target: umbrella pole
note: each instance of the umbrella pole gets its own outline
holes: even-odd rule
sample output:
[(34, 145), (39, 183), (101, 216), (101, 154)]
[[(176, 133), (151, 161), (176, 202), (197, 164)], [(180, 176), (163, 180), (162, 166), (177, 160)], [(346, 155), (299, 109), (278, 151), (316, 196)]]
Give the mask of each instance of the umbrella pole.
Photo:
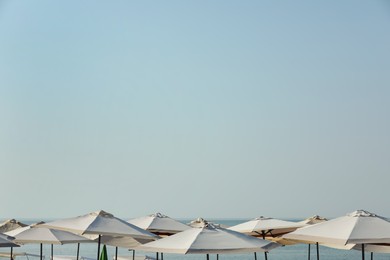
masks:
[(78, 242), (77, 247), (76, 260), (79, 260), (79, 256), (80, 242), (79, 244)]
[(317, 256), (317, 260), (319, 260), (319, 244), (317, 241), (316, 246)]
[(51, 244), (51, 260), (53, 260), (53, 244)]
[[(264, 241), (265, 239), (265, 233), (266, 235), (265, 231), (262, 231), (262, 236)], [(267, 252), (264, 252), (265, 260), (268, 260), (267, 256)]]
[(159, 253), (161, 254), (161, 260), (163, 260), (163, 253)]
[(219, 254), (217, 254), (216, 257), (217, 260), (219, 260)]
[(40, 260), (43, 260), (43, 245), (44, 244), (40, 243)]
[(206, 254), (206, 259), (209, 260), (209, 254)]
[(118, 252), (118, 247), (116, 247), (115, 250), (115, 260), (117, 260)]
[(371, 260), (375, 259), (373, 257), (373, 252), (371, 252)]
[(135, 250), (133, 250), (132, 260), (135, 260)]
[(308, 260), (310, 260), (310, 256), (311, 258), (310, 253), (311, 246), (309, 243), (308, 245)]
[(159, 253), (157, 251), (156, 255), (156, 259), (159, 260)]
[(99, 233), (98, 240), (98, 245), (97, 256), (97, 260), (99, 260), (100, 252), (101, 237), (101, 236)]
[(258, 253), (254, 252), (254, 259), (257, 260), (257, 254)]
[(364, 245), (363, 243), (362, 245), (362, 260), (366, 259), (365, 258)]
[(13, 248), (11, 245), (10, 252), (10, 260), (13, 260)]

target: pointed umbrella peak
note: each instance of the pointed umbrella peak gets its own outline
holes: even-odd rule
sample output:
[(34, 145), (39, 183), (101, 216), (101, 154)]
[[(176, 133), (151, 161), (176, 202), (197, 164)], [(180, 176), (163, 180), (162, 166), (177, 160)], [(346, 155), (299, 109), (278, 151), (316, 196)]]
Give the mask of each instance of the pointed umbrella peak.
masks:
[(108, 218), (113, 218), (114, 216), (114, 215), (103, 210), (99, 210), (94, 212), (89, 213), (89, 215), (96, 216), (98, 216)]
[(270, 220), (274, 218), (261, 216), (254, 219), (255, 220)]
[(157, 218), (169, 218), (169, 217), (159, 212), (149, 215), (150, 217)]
[(328, 219), (320, 216), (318, 215), (314, 215), (314, 216), (307, 218), (305, 220), (298, 222), (301, 223), (308, 225), (311, 225), (323, 222), (328, 221)]
[(352, 217), (378, 217), (383, 218), (373, 213), (369, 212), (365, 210), (357, 210), (348, 214), (347, 215), (347, 216)]
[(10, 231), (23, 227), (27, 226), (27, 224), (25, 224), (16, 220), (17, 219), (9, 219), (5, 221), (1, 223), (0, 224), (0, 233), (4, 233)]

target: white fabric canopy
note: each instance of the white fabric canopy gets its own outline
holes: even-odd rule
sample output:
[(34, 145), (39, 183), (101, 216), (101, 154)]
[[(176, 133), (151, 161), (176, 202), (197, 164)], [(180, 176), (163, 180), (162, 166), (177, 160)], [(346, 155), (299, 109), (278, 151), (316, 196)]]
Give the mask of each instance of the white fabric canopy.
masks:
[(52, 244), (62, 244), (77, 243), (94, 242), (94, 241), (78, 235), (65, 231), (51, 229), (37, 226), (32, 228), (26, 229), (15, 236), (15, 242), (21, 244), (33, 243)]
[(2, 234), (0, 234), (0, 247), (18, 247), (20, 246), (12, 242), (13, 240), (13, 238), (9, 236)]
[(87, 234), (91, 234), (113, 236), (130, 236), (134, 238), (157, 239), (157, 237), (153, 234), (140, 228), (115, 217), (111, 214), (101, 210), (77, 217), (59, 220), (48, 223), (43, 224), (43, 226), (55, 229), (68, 231), (74, 233), (82, 235)]
[(151, 215), (138, 218), (135, 218), (127, 221), (132, 224), (150, 232), (162, 235), (163, 234), (174, 234), (186, 230), (191, 227), (171, 218), (160, 213), (156, 213)]
[(342, 245), (351, 244), (382, 243), (390, 243), (390, 222), (384, 218), (363, 210), (359, 210), (342, 217), (341, 217), (317, 224), (298, 229), (293, 232), (282, 236), (285, 238), (303, 241), (309, 241), (318, 242), (324, 244)]
[(0, 223), (0, 233), (4, 233), (12, 230), (27, 226), (27, 225), (14, 219), (11, 219), (7, 220), (2, 223)]
[(277, 219), (262, 217), (254, 219), (234, 226), (228, 228), (228, 229), (236, 231), (254, 236), (276, 236), (280, 235), (296, 230), (297, 228), (305, 226), (305, 224), (301, 223), (294, 222), (281, 220)]
[(261, 252), (265, 252), (270, 250), (279, 246), (278, 244), (246, 235), (235, 231), (216, 227), (214, 225), (207, 223), (204, 227), (192, 228), (187, 230), (165, 238), (145, 244), (137, 248), (139, 250), (153, 252), (169, 253), (188, 254), (206, 254), (213, 253), (217, 254), (238, 253)]

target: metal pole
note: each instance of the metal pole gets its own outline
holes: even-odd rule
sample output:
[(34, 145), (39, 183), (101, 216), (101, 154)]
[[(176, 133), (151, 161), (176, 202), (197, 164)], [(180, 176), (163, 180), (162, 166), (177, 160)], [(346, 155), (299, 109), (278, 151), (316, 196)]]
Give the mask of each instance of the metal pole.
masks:
[(98, 240), (98, 245), (97, 256), (97, 260), (99, 260), (100, 252), (101, 237), (101, 236), (99, 233)]
[(373, 252), (371, 252), (371, 260), (375, 259), (373, 257)]
[(156, 259), (159, 260), (159, 253), (157, 251), (156, 255)]
[(217, 260), (219, 260), (219, 254), (217, 254), (216, 257)]
[(53, 260), (53, 244), (51, 244), (51, 260)]
[(308, 245), (308, 260), (310, 260), (310, 256), (311, 258), (310, 253), (311, 246), (309, 243)]
[(80, 243), (77, 244), (77, 249), (76, 260), (79, 260), (79, 255)]
[(11, 245), (10, 252), (10, 260), (13, 260), (13, 248)]
[(316, 246), (317, 256), (317, 260), (319, 260), (319, 244), (317, 241)]
[[(262, 231), (262, 236), (264, 241), (265, 239), (265, 233), (266, 235), (265, 231)], [(265, 260), (268, 260), (267, 256), (267, 252), (264, 252)]]
[(163, 253), (160, 253), (161, 257), (161, 260), (163, 260)]
[(41, 242), (40, 247), (40, 260), (43, 260), (43, 245)]
[(209, 260), (209, 254), (206, 254), (206, 259)]
[(118, 252), (118, 247), (116, 247), (115, 250), (115, 260), (117, 260)]
[(362, 260), (366, 259), (365, 258), (364, 245), (363, 243), (362, 245)]
[(254, 256), (255, 260), (257, 260), (257, 254), (258, 253), (254, 252)]
[(133, 250), (133, 255), (131, 256), (133, 256), (132, 260), (135, 260), (135, 250)]

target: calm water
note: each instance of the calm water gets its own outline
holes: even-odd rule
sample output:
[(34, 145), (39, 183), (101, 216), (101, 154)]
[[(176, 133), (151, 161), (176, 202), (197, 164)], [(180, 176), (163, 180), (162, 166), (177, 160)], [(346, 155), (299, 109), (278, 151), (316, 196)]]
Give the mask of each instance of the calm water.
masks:
[[(271, 251), (268, 255), (268, 260), (280, 260), (284, 259), (291, 260), (298, 260), (308, 259), (308, 245), (297, 245), (280, 247)], [(320, 260), (337, 259), (344, 260), (361, 259), (361, 252), (354, 250), (339, 250), (320, 246)], [(54, 255), (76, 255), (76, 245), (71, 245), (54, 245)], [(80, 255), (85, 257), (96, 258), (97, 252), (97, 244), (81, 244), (80, 249)], [(164, 260), (177, 260), (181, 259), (190, 260), (206, 259), (205, 255), (186, 255), (164, 254)], [(30, 244), (28, 245), (24, 245), (19, 248), (15, 248), (14, 251), (19, 252), (26, 252), (34, 254), (39, 254), (39, 244)], [(255, 255), (251, 254), (237, 255), (220, 255), (218, 259), (223, 259), (230, 260), (234, 259), (253, 260)], [(243, 222), (247, 220), (212, 220), (213, 222), (229, 226), (235, 225)], [(379, 260), (390, 260), (390, 254), (378, 254), (374, 254), (374, 259)], [(118, 255), (123, 256), (131, 256), (132, 252), (127, 251), (129, 250), (119, 248)], [(50, 256), (50, 245), (43, 245), (43, 250), (47, 260)], [(107, 249), (109, 257), (113, 257), (115, 254), (115, 248), (108, 246)], [(311, 246), (311, 259), (316, 260), (315, 246)], [(39, 260), (39, 258), (31, 257), (28, 259), (24, 256), (20, 256), (16, 260)], [(136, 252), (136, 255), (146, 255), (155, 256), (155, 254), (146, 252)], [(257, 259), (264, 259), (263, 253), (257, 253)], [(1, 248), (0, 252), (9, 252), (8, 248)], [(216, 259), (216, 255), (210, 255), (211, 260)], [(366, 259), (370, 259), (369, 253), (366, 254)], [(183, 220), (185, 223), (189, 221)]]

